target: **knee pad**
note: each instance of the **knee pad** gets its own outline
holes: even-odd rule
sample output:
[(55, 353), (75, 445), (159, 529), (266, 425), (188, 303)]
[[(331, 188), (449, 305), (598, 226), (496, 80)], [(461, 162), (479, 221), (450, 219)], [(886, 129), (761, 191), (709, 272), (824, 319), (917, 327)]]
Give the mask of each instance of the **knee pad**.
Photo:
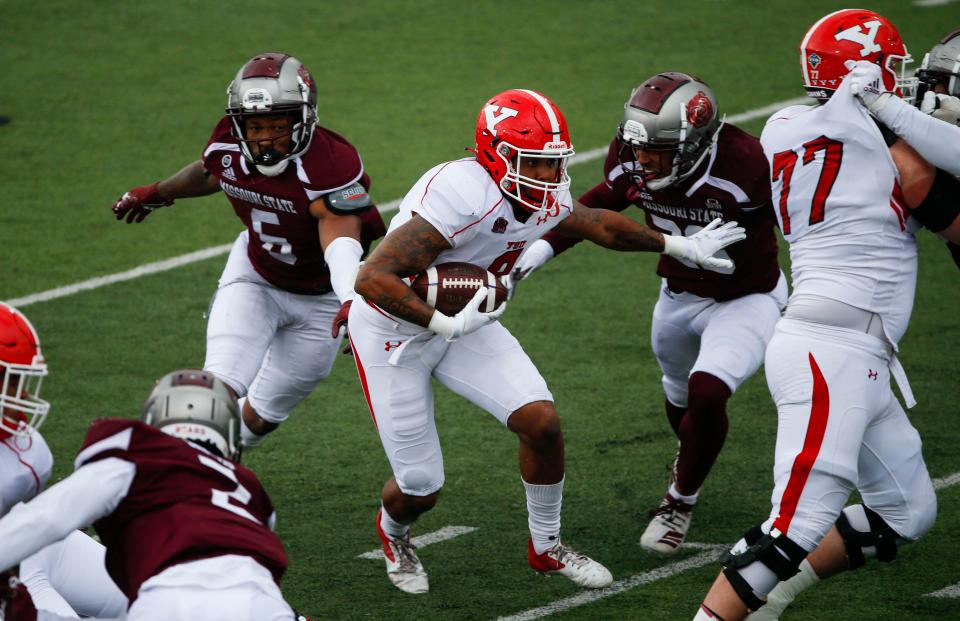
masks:
[(665, 395), (668, 401), (678, 407), (686, 409), (688, 406), (688, 377), (675, 377), (664, 374), (662, 377), (662, 386)]
[[(737, 546), (722, 555), (720, 559), (724, 574), (737, 594), (750, 610), (757, 610), (765, 603), (761, 596), (765, 597), (777, 582), (787, 580), (798, 573), (800, 564), (808, 554), (806, 550), (775, 529), (768, 534), (764, 534), (760, 526), (756, 526), (745, 534)], [(765, 574), (767, 578), (771, 572), (776, 580), (764, 580), (765, 584), (760, 584), (758, 577)]]
[(875, 556), (879, 562), (891, 562), (896, 558), (898, 534), (884, 521), (881, 516), (864, 505), (859, 504), (844, 508), (836, 522), (836, 526), (845, 546), (851, 570), (861, 567), (867, 559)]

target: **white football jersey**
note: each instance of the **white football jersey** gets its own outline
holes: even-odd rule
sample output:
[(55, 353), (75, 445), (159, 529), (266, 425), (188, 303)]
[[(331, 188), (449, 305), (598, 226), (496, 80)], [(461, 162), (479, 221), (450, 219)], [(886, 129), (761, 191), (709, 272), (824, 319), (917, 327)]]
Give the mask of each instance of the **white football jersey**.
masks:
[(438, 230), (450, 242), (451, 248), (440, 253), (433, 265), (448, 262), (466, 262), (482, 266), (498, 276), (509, 273), (525, 247), (545, 234), (573, 212), (573, 200), (568, 190), (560, 195), (556, 208), (548, 212), (534, 212), (524, 223), (518, 220), (510, 203), (483, 167), (473, 158), (465, 158), (440, 164), (426, 172), (407, 194), (400, 205), (399, 212), (391, 221), (388, 234), (406, 222), (416, 213)]
[(783, 235), (789, 245), (794, 293), (827, 297), (880, 315), (888, 338), (895, 347), (907, 328), (913, 304), (917, 271), (916, 222), (911, 219), (899, 196), (899, 173), (877, 125), (854, 97), (846, 79), (827, 103), (820, 106), (791, 106), (774, 114), (767, 122), (760, 139), (772, 173), (772, 200)]
[(16, 503), (28, 501), (41, 491), (49, 478), (53, 467), (53, 457), (43, 437), (35, 430), (27, 437), (9, 437), (0, 441), (0, 517), (9, 511)]

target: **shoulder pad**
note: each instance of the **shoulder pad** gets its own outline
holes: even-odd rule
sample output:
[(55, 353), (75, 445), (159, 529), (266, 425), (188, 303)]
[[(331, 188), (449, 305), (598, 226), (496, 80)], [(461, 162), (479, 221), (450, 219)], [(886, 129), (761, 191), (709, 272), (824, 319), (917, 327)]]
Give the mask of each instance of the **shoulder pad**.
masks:
[(335, 214), (343, 215), (356, 214), (370, 208), (373, 204), (372, 200), (368, 192), (358, 181), (346, 187), (326, 194), (323, 198), (328, 209)]

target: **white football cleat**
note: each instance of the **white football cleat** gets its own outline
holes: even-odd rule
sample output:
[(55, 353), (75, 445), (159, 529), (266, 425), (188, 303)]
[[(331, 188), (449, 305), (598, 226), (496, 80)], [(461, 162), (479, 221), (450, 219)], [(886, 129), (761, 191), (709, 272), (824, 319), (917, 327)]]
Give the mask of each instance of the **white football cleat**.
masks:
[(687, 504), (677, 500), (667, 493), (659, 506), (651, 512), (652, 519), (642, 536), (640, 542), (643, 548), (656, 553), (666, 555), (671, 555), (676, 553), (685, 539), (689, 529), (694, 505)]
[(613, 580), (612, 575), (606, 567), (584, 555), (578, 553), (561, 543), (557, 543), (554, 547), (541, 554), (536, 553), (531, 540), (528, 540), (528, 562), (534, 570), (545, 575), (559, 574), (565, 576), (579, 586), (586, 588), (598, 589), (609, 586)]
[(396, 587), (405, 592), (413, 594), (427, 593), (429, 589), (428, 577), (416, 553), (416, 547), (410, 542), (409, 534), (403, 539), (393, 539), (384, 532), (380, 525), (380, 513), (378, 512), (376, 522), (377, 531), (382, 543), (388, 578)]

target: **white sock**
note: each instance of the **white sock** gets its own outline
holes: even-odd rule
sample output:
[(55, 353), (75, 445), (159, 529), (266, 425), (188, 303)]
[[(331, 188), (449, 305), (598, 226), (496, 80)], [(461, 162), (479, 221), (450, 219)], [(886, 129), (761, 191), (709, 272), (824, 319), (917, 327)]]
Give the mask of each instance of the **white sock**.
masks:
[(540, 555), (553, 547), (560, 541), (560, 517), (564, 479), (557, 483), (545, 485), (527, 483), (522, 481), (525, 488), (528, 514), (528, 523), (535, 552)]
[(690, 505), (696, 504), (699, 496), (699, 489), (693, 495), (684, 495), (680, 493), (676, 485), (676, 482), (671, 482), (668, 492), (673, 498), (683, 503)]
[(381, 505), (380, 522), (380, 527), (384, 533), (393, 539), (404, 539), (407, 535), (409, 531), (409, 525), (399, 523), (390, 516), (385, 507)]
[(748, 621), (761, 621), (778, 619), (783, 612), (794, 600), (799, 594), (817, 583), (819, 578), (808, 561), (804, 559), (799, 566), (800, 572), (787, 580), (779, 583), (771, 591), (767, 597), (767, 603), (748, 617)]
[(242, 415), (244, 407), (247, 401), (247, 397), (245, 396), (239, 400), (241, 415), (241, 443), (244, 449), (252, 449), (257, 447), (263, 442), (267, 435), (260, 435), (253, 432), (248, 426)]

